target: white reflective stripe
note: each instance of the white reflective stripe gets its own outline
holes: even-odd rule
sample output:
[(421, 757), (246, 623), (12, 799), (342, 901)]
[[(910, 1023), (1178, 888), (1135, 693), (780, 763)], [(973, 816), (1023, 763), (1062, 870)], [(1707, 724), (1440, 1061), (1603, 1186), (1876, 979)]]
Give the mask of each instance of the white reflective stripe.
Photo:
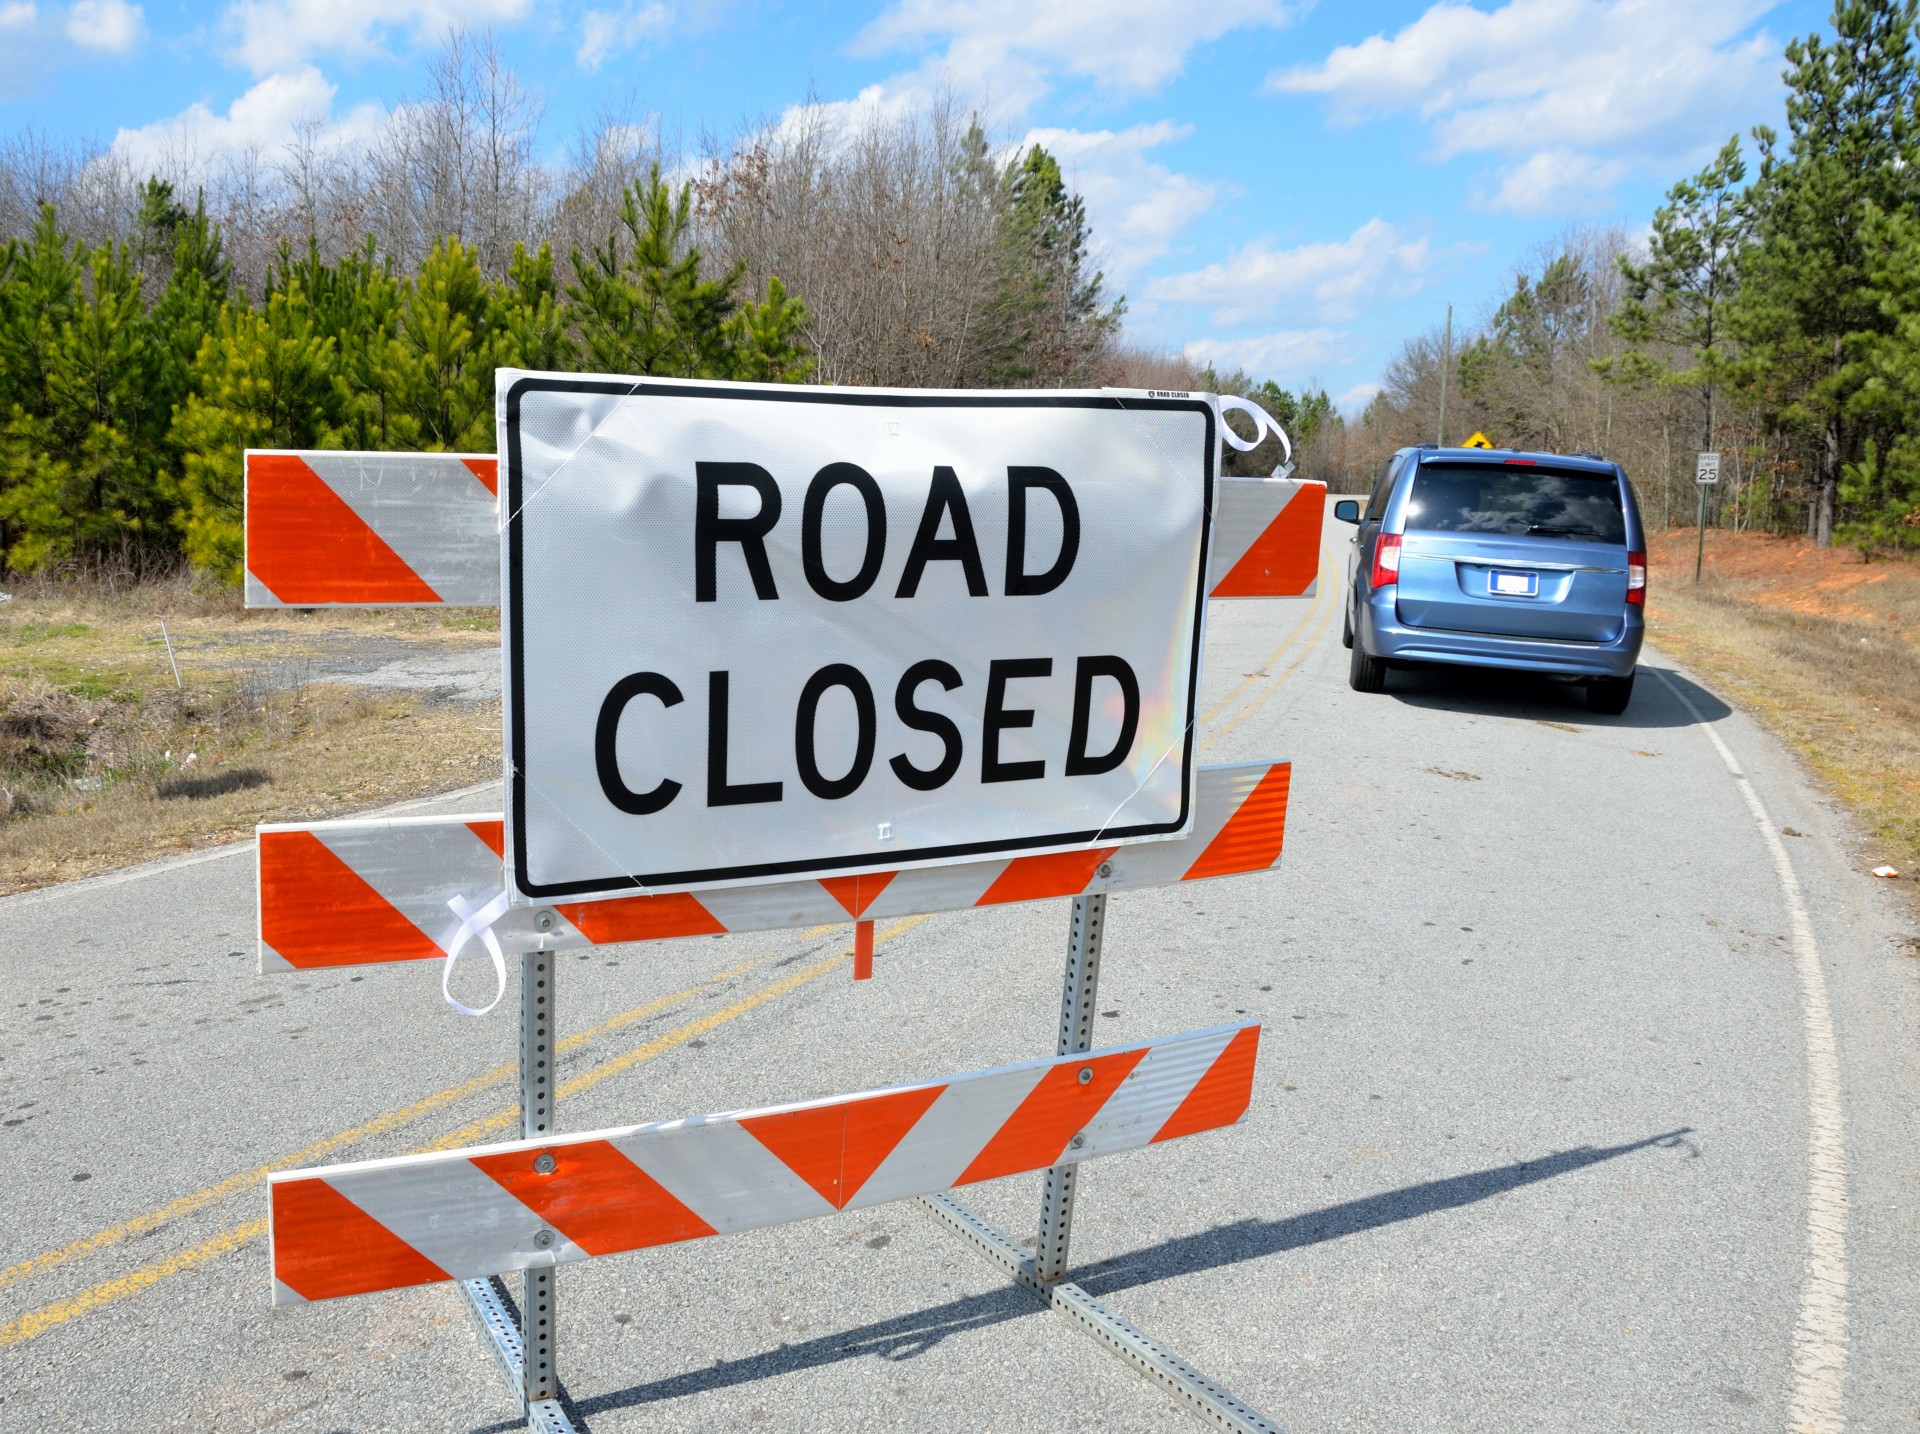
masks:
[(453, 1278), (470, 1278), (516, 1268), (533, 1268), (589, 1256), (557, 1230), (552, 1245), (544, 1250), (534, 1244), (535, 1234), (548, 1228), (542, 1219), (464, 1157), (437, 1161), (384, 1161), (370, 1166), (337, 1168), (326, 1176), (326, 1184)]
[[(304, 462), (448, 605), (498, 606), (499, 597), (497, 500), (457, 455), (321, 451), (303, 454)], [(494, 461), (494, 454), (467, 456)]]
[(1109, 861), (1113, 874), (1107, 879), (1097, 878), (1087, 889), (1092, 892), (1140, 888), (1179, 882), (1236, 814), (1275, 764), (1257, 762), (1201, 768), (1196, 786), (1194, 830), (1188, 838), (1181, 841), (1137, 844), (1119, 849)]
[(918, 868), (899, 872), (863, 913), (863, 919), (887, 920), (899, 916), (935, 911), (964, 909), (975, 906), (1011, 864), (1005, 860), (989, 860), (938, 867)]
[(1217, 483), (1215, 522), (1209, 560), (1209, 591), (1224, 581), (1289, 503), (1293, 501), (1305, 485), (1301, 480), (1282, 478), (1222, 477)]
[(1081, 1128), (1086, 1142), (1079, 1150), (1067, 1152), (1073, 1160), (1145, 1146), (1150, 1141), (1209, 1070), (1241, 1028), (1235, 1026), (1156, 1043), (1100, 1111)]
[(810, 879), (762, 886), (709, 888), (692, 894), (729, 932), (813, 926), (852, 919), (844, 909), (818, 881)]
[(385, 900), (444, 950), (452, 934), (446, 915), (451, 897), (485, 902), (502, 889), (504, 875), (501, 860), (469, 827), (470, 822), (500, 821), (498, 813), (478, 816), (400, 818), (378, 821), (318, 823), (305, 828)]
[(677, 1121), (613, 1139), (611, 1143), (670, 1193), (721, 1234), (833, 1213), (834, 1207), (730, 1116), (707, 1116)]
[(1056, 1062), (1045, 1062), (961, 1078), (952, 1083), (880, 1164), (847, 1208), (861, 1208), (952, 1186)]

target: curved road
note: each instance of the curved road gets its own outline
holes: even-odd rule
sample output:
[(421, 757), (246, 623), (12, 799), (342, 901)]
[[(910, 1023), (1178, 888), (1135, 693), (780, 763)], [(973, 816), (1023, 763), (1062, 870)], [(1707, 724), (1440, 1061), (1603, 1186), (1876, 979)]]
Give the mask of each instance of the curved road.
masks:
[[(1656, 652), (1624, 717), (1591, 717), (1572, 690), (1504, 677), (1395, 674), (1385, 697), (1348, 691), (1333, 580), (1315, 600), (1215, 604), (1208, 621), (1207, 759), (1295, 758), (1287, 856), (1279, 873), (1113, 898), (1097, 1043), (1171, 1033), (1250, 1013), (1266, 1022), (1254, 1103), (1240, 1127), (1092, 1165), (1082, 1176), (1072, 1278), (1290, 1431), (1920, 1429), (1920, 955), (1888, 892), (1861, 872), (1846, 821), (1759, 730)], [(507, 1430), (512, 1412), (454, 1294), (445, 1287), (271, 1312), (262, 1235), (266, 1164), (365, 1158), (510, 1134), (511, 1001), (483, 1022), (447, 1010), (428, 965), (266, 980), (253, 974), (252, 866), (239, 849), (0, 901), (7, 1030), (0, 1056), (0, 1427), (56, 1429)], [(560, 1277), (561, 1367), (575, 1411), (590, 1429), (1197, 1429), (1160, 1394), (912, 1212), (897, 1206), (568, 1268)], [(580, 1130), (948, 1074), (1052, 1052), (1067, 912), (1053, 903), (923, 919), (882, 931), (876, 980), (848, 981), (844, 929), (600, 949), (562, 962), (563, 1129)], [(969, 1199), (1005, 1228), (1031, 1230), (1038, 1178), (975, 1187)], [(1348, 531), (1329, 526), (1329, 578)], [(484, 792), (445, 809), (495, 807)]]

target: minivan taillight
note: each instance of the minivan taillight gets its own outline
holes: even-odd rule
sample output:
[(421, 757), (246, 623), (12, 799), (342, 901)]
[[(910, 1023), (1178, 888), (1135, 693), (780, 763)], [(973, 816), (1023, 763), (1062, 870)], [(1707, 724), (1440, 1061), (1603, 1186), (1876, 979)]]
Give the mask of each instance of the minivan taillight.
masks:
[(1647, 561), (1645, 552), (1629, 551), (1627, 560), (1628, 564), (1627, 570), (1628, 578), (1626, 600), (1630, 605), (1644, 605), (1646, 597), (1647, 579)]
[(1377, 536), (1370, 579), (1371, 586), (1376, 589), (1397, 583), (1400, 570), (1402, 535), (1383, 533)]

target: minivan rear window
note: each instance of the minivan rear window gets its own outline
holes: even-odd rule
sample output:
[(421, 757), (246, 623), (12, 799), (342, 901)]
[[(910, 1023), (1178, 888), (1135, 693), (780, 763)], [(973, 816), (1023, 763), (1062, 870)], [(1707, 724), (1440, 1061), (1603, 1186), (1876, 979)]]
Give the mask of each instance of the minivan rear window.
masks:
[(1619, 480), (1612, 474), (1560, 469), (1544, 465), (1448, 463), (1421, 463), (1415, 472), (1405, 511), (1405, 530), (1558, 537), (1581, 541), (1625, 544), (1625, 522)]

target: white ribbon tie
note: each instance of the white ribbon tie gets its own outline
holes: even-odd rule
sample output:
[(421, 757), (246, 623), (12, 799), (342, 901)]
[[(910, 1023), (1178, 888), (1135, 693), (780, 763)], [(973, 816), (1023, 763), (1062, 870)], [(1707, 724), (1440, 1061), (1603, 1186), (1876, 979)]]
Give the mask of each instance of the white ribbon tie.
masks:
[[(507, 983), (507, 971), (504, 953), (492, 926), (509, 908), (509, 893), (504, 890), (484, 906), (476, 908), (462, 896), (455, 895), (447, 903), (461, 923), (449, 936), (442, 980), (443, 997), (457, 1012), (470, 1017), (483, 1017), (496, 1007), (504, 996)], [(476, 935), (483, 941), (494, 968), (497, 985), (495, 997), (485, 1007), (475, 1008), (465, 1005), (451, 994), (450, 983), (453, 972), (467, 942)]]
[(1261, 408), (1243, 397), (1220, 395), (1217, 402), (1222, 415), (1228, 411), (1240, 411), (1252, 417), (1256, 426), (1256, 435), (1252, 441), (1243, 440), (1222, 419), (1221, 426), (1223, 440), (1237, 451), (1246, 452), (1256, 448), (1269, 433), (1278, 439), (1283, 449), (1283, 466), (1292, 464), (1293, 454), (1290, 439), (1278, 423)]

